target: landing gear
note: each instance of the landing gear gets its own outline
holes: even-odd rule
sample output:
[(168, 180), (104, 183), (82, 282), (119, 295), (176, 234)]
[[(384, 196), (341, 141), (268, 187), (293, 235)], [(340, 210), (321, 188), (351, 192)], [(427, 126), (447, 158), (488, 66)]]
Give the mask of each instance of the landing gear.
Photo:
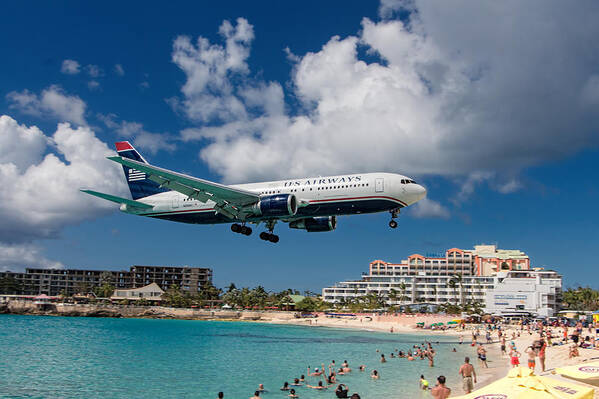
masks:
[(233, 224), (232, 226), (231, 224), (231, 229), (233, 232), (242, 234), (248, 236), (252, 234), (252, 230), (250, 227), (243, 225), (237, 224)]
[(276, 221), (272, 220), (270, 220), (266, 222), (266, 226), (268, 230), (268, 232), (261, 232), (259, 236), (261, 240), (267, 241), (271, 241), (269, 242), (275, 243), (279, 242), (279, 236), (273, 234), (274, 228)]
[(279, 241), (279, 237), (278, 236), (271, 233), (265, 232), (261, 232), (259, 236), (261, 240), (269, 241), (273, 243), (277, 243)]
[(398, 227), (398, 223), (394, 220), (399, 217), (400, 208), (397, 208), (390, 211), (392, 220), (389, 223), (389, 227), (393, 229), (397, 228)]

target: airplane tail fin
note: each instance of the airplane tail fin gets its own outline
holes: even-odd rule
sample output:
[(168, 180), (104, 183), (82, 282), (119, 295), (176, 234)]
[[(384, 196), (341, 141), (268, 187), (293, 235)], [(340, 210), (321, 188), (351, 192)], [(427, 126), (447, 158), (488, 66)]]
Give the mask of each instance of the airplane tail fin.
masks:
[[(126, 180), (128, 184), (133, 200), (135, 200), (159, 193), (170, 190), (160, 187), (158, 183), (148, 179), (145, 173), (128, 167), (123, 165)], [(119, 156), (141, 162), (148, 163), (134, 147), (127, 141), (120, 142), (116, 142), (115, 145)]]

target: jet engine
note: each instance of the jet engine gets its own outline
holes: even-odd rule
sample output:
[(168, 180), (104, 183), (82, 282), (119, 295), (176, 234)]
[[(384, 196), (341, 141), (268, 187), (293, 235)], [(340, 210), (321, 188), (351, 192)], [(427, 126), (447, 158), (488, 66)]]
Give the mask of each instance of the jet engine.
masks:
[(334, 230), (336, 228), (337, 220), (336, 216), (330, 216), (328, 217), (321, 217), (307, 218), (294, 221), (290, 222), (289, 225), (290, 228), (300, 229), (304, 229), (308, 232), (325, 232)]
[(261, 197), (258, 203), (253, 206), (253, 210), (255, 214), (268, 217), (276, 217), (293, 216), (296, 214), (298, 206), (296, 197), (292, 194), (278, 194), (274, 195), (266, 196)]

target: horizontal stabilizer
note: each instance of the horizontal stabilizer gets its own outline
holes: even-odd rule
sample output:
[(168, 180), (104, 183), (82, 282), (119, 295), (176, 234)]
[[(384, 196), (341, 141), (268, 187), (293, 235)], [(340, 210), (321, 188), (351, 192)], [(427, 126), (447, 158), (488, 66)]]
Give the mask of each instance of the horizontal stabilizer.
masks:
[(115, 196), (90, 190), (81, 189), (80, 191), (106, 200), (121, 204), (125, 204), (132, 207), (136, 207), (142, 209), (153, 208), (153, 206), (145, 203)]

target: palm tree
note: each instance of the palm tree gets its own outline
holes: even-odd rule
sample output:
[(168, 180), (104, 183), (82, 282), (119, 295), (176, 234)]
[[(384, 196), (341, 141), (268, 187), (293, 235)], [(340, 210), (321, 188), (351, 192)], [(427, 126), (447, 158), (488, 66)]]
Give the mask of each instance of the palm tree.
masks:
[(457, 304), (457, 300), (456, 285), (456, 281), (452, 279), (448, 281), (448, 286), (453, 290), (456, 304)]
[(406, 286), (405, 282), (401, 282), (399, 286), (399, 287), (401, 291), (401, 296), (400, 301), (402, 302), (407, 298), (405, 294), (406, 290)]
[(389, 300), (391, 303), (391, 305), (395, 305), (395, 303), (397, 300), (398, 294), (397, 296), (397, 291), (393, 288), (391, 288), (388, 295), (389, 299)]
[(460, 297), (459, 301), (461, 306), (463, 303), (463, 281), (462, 274), (460, 273), (456, 273), (456, 274), (452, 276), (455, 281), (459, 287)]

